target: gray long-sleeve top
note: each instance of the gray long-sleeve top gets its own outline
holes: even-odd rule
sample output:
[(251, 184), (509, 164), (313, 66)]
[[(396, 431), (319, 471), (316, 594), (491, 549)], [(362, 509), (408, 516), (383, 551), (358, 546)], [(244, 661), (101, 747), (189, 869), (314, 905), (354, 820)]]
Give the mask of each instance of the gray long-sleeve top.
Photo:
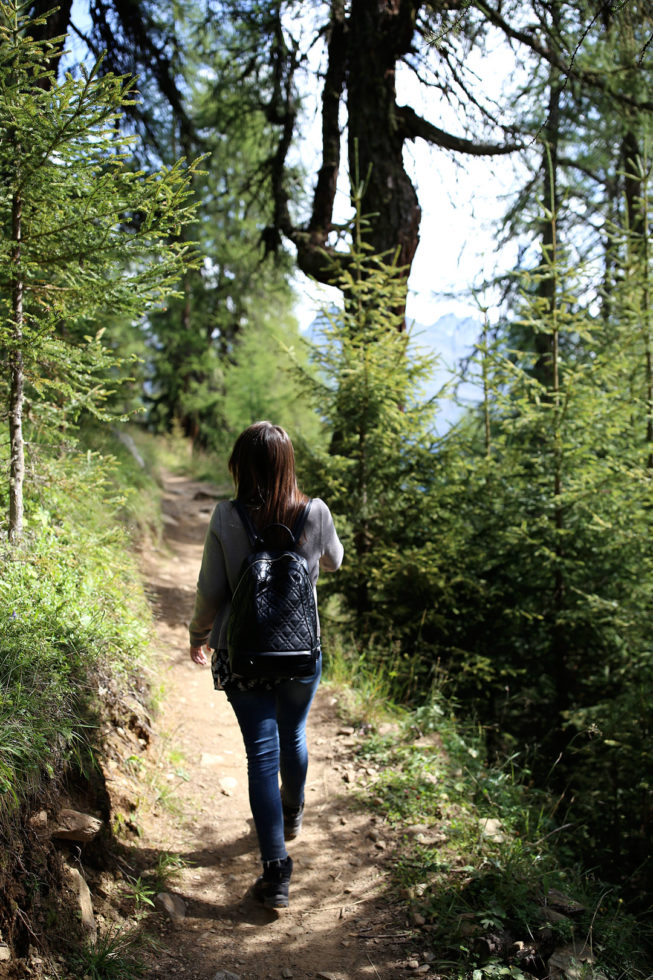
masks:
[[(202, 563), (198, 579), (194, 611), (189, 629), (191, 645), (198, 646), (208, 641), (208, 645), (215, 650), (226, 648), (226, 634), (231, 606), (231, 597), (236, 586), (244, 559), (251, 551), (251, 546), (244, 526), (232, 502), (224, 500), (215, 506), (205, 540)], [(337, 535), (331, 514), (326, 504), (319, 498), (314, 498), (297, 550), (306, 559), (314, 589), (321, 569), (332, 571), (339, 569), (343, 556), (343, 547)]]

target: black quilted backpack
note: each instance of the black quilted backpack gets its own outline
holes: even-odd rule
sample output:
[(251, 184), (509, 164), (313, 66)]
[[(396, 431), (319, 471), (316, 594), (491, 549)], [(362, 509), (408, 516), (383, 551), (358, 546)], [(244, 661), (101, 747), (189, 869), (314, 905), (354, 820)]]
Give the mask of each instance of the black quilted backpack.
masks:
[(320, 651), (317, 614), (314, 591), (306, 560), (295, 551), (311, 506), (309, 501), (291, 529), (281, 524), (271, 524), (260, 532), (256, 530), (245, 508), (237, 499), (234, 504), (248, 534), (252, 551), (244, 561), (232, 599), (232, 605), (227, 632), (227, 643), (231, 673), (237, 677), (262, 680), (309, 676), (314, 673)]

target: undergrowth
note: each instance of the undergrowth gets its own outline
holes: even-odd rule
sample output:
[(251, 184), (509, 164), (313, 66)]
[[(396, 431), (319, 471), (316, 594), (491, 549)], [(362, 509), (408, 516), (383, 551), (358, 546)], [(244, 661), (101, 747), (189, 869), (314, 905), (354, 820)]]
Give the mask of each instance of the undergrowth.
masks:
[(373, 762), (379, 771), (359, 799), (363, 805), (371, 808), (393, 828), (396, 844), (392, 868), (392, 892), (404, 905), (409, 920), (432, 968), (445, 980), (479, 980), (506, 976), (519, 980), (552, 976), (562, 962), (565, 974), (583, 980), (645, 980), (653, 975), (649, 968), (652, 935), (642, 921), (629, 913), (619, 893), (573, 862), (573, 826), (558, 823), (555, 798), (531, 786), (528, 772), (515, 756), (498, 765), (487, 760), (483, 732), (461, 721), (453, 707), (435, 692), (429, 703), (411, 712), (392, 711), (393, 725), (383, 726), (385, 696), (391, 694), (391, 680), (366, 669), (364, 660), (351, 665), (336, 644), (331, 677), (337, 683), (339, 702), (348, 719), (367, 734), (357, 749), (362, 760)]
[(69, 459), (42, 459), (27, 501), (26, 533), (20, 548), (0, 543), (3, 572), (0, 584), (0, 815), (7, 815), (56, 776), (72, 754), (83, 755), (105, 677), (122, 675), (124, 686), (129, 688), (131, 674), (144, 667), (151, 620), (134, 559), (129, 555), (127, 530), (118, 515), (125, 498), (115, 477), (116, 459), (103, 460), (93, 452), (76, 450), (72, 467)]
[(70, 964), (76, 976), (83, 977), (87, 980), (131, 980), (143, 976), (145, 968), (139, 954), (146, 942), (141, 930), (129, 930), (124, 928), (114, 927), (105, 932), (101, 932), (95, 941), (83, 944), (71, 957)]
[(390, 718), (404, 718), (407, 710), (394, 700), (392, 671), (381, 664), (371, 650), (368, 658), (363, 651), (351, 657), (351, 643), (338, 630), (338, 620), (337, 597), (330, 597), (324, 608), (320, 607), (321, 633), (321, 644), (323, 656), (325, 682), (337, 689), (340, 709), (354, 726), (367, 730), (380, 720)]

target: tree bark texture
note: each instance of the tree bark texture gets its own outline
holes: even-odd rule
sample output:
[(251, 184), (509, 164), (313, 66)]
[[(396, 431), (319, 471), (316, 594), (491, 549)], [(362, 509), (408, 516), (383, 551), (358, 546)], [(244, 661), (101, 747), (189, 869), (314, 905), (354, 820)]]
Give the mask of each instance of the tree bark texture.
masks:
[(322, 98), (322, 163), (319, 172), (313, 200), (313, 207), (308, 229), (313, 242), (320, 242), (325, 245), (332, 218), (340, 164), (340, 133), (339, 114), (346, 73), (346, 30), (343, 0), (336, 0), (333, 5), (329, 37), (327, 47), (327, 67)]
[[(322, 98), (322, 163), (315, 188), (311, 219), (305, 232), (286, 221), (281, 229), (298, 248), (298, 263), (302, 271), (324, 282), (334, 282), (334, 269), (343, 258), (326, 246), (332, 226), (334, 201), (340, 164), (339, 106), (345, 91), (348, 114), (347, 135), (350, 181), (365, 182), (362, 209), (369, 222), (364, 236), (376, 253), (391, 253), (407, 278), (418, 244), (421, 213), (416, 192), (403, 164), (403, 143), (410, 135), (400, 125), (399, 109), (396, 103), (395, 70), (397, 59), (408, 50), (412, 41), (417, 3), (412, 0), (400, 0), (388, 4), (354, 0), (346, 18), (342, 0), (333, 0), (328, 47), (328, 63)], [(285, 132), (281, 142), (288, 144)]]
[(395, 80), (395, 71), (398, 58), (410, 49), (414, 28), (415, 5), (408, 0), (385, 4), (371, 3), (367, 0), (353, 0), (349, 21), (349, 65), (347, 98), (349, 167), (352, 178), (366, 182), (362, 202), (362, 214), (373, 216), (364, 235), (377, 254), (397, 252), (397, 264), (408, 274), (418, 245), (421, 213), (416, 192), (404, 167), (403, 156), (404, 135), (399, 124)]
[(645, 356), (646, 410), (647, 414), (646, 427), (646, 440), (648, 448), (647, 468), (649, 473), (653, 472), (653, 349), (650, 274), (650, 233), (647, 210), (644, 202), (649, 200), (648, 181), (646, 178), (642, 189), (643, 233), (643, 260), (642, 264), (644, 277), (643, 300), (642, 304), (644, 320), (643, 327), (645, 338)]

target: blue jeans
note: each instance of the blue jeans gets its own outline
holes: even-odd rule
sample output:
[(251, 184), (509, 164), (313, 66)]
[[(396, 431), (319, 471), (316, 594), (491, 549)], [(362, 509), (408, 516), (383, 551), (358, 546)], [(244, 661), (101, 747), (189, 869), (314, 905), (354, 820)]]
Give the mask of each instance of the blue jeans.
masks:
[[(321, 676), (321, 658), (314, 675), (307, 678), (296, 678), (281, 682), (270, 690), (258, 688), (243, 690), (230, 689), (225, 693), (235, 712), (243, 736), (248, 764), (249, 799), (263, 861), (283, 859), (288, 855), (285, 847), (282, 804), (289, 808), (298, 808), (303, 804), (308, 758), (305, 731), (307, 716)], [(281, 790), (279, 784), (279, 773), (281, 777)]]

